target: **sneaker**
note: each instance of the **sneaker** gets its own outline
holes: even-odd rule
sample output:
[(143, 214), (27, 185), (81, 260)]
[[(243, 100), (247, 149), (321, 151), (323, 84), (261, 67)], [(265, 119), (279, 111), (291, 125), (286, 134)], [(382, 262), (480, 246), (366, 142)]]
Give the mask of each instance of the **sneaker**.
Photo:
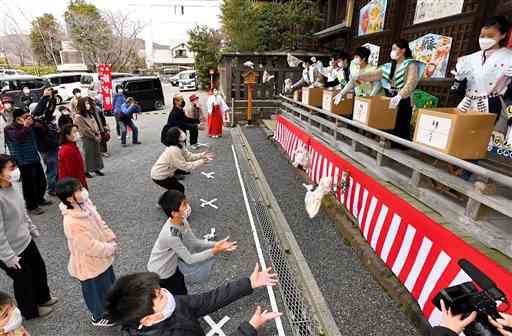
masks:
[(96, 173), (95, 174), (99, 176), (105, 176), (105, 174), (99, 170), (98, 170), (94, 172)]
[(49, 206), (53, 204), (54, 203), (48, 200), (44, 199), (43, 199), (40, 204), (40, 205), (45, 206)]
[(114, 323), (109, 320), (105, 318), (100, 319), (96, 320), (95, 321), (92, 317), (91, 319), (91, 322), (93, 326), (100, 327), (111, 327), (115, 325), (115, 323)]
[(30, 210), (29, 211), (30, 214), (35, 215), (41, 215), (45, 213), (45, 210), (41, 209), (43, 208), (38, 207), (37, 208)]
[(122, 147), (128, 147), (128, 145), (126, 144), (121, 144)]
[(51, 298), (50, 300), (38, 306), (43, 307), (49, 307), (54, 305), (58, 302), (58, 298)]
[(119, 135), (118, 137), (117, 135), (117, 139), (120, 140), (123, 138)]
[(142, 143), (138, 141), (137, 142), (133, 142), (133, 145), (141, 145)]
[(93, 178), (93, 175), (87, 172), (84, 174), (87, 178)]
[(184, 180), (185, 178), (185, 176), (181, 175), (175, 175), (174, 178), (175, 176), (176, 180), (181, 181), (179, 180)]
[(38, 317), (41, 318), (50, 315), (53, 311), (54, 310), (50, 307), (38, 306)]

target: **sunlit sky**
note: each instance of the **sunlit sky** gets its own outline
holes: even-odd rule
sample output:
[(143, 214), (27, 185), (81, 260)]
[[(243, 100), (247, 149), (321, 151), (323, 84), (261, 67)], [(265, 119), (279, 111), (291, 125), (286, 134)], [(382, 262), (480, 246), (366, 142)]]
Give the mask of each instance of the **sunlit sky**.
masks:
[[(187, 39), (187, 31), (197, 23), (219, 28), (219, 10), (218, 6), (221, 0), (105, 0), (89, 0), (101, 10), (116, 11), (122, 11), (129, 14), (134, 20), (141, 20), (147, 25), (140, 37), (146, 39), (153, 35), (153, 41), (162, 44), (172, 45)], [(20, 27), (27, 32), (30, 30), (30, 21), (37, 16), (47, 13), (52, 13), (62, 24), (64, 20), (64, 13), (70, 0), (26, 0), (18, 1), (0, 0), (0, 15), (14, 17)], [(185, 15), (181, 15), (180, 8), (175, 15), (175, 5), (184, 5)], [(4, 34), (5, 30), (0, 32)]]

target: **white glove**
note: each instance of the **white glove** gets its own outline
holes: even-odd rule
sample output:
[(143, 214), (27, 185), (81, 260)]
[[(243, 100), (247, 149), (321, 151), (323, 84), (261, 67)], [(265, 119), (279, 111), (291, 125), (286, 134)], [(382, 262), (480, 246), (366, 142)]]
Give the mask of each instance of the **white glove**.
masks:
[(343, 96), (342, 92), (338, 93), (333, 99), (335, 104), (337, 105), (341, 104), (339, 103), (344, 100), (344, 96)]
[(21, 259), (20, 257), (16, 256), (12, 258), (5, 262), (5, 264), (8, 268), (12, 268), (16, 269), (21, 270), (21, 266), (19, 262)]
[(401, 96), (397, 94), (397, 95), (391, 98), (389, 104), (389, 108), (392, 109), (396, 108), (402, 99), (402, 97)]

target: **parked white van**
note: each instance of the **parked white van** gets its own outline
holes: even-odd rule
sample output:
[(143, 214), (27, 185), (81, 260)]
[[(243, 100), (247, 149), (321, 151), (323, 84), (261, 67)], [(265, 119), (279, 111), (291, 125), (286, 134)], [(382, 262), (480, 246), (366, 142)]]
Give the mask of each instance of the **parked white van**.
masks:
[(60, 104), (69, 100), (73, 97), (72, 91), (76, 88), (82, 89), (81, 81), (83, 76), (91, 75), (87, 73), (80, 73), (77, 72), (73, 73), (61, 73), (42, 76), (49, 81), (53, 89), (58, 91), (57, 97), (57, 104)]

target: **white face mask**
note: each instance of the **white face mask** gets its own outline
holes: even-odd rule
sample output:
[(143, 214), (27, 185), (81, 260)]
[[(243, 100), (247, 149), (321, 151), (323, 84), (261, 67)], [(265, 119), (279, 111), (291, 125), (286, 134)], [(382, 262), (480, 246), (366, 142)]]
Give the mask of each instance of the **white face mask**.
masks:
[(83, 188), (81, 192), (82, 203), (83, 202), (85, 202), (89, 200), (89, 193), (87, 189)]
[(398, 53), (398, 51), (394, 50), (392, 50), (390, 54), (390, 58), (393, 60), (397, 60), (399, 58)]
[(361, 58), (359, 57), (354, 57), (353, 62), (355, 65), (360, 65), (361, 63)]
[(123, 89), (119, 89), (118, 92), (120, 94), (124, 93), (123, 92)]
[(190, 217), (192, 209), (191, 211), (191, 209), (190, 205), (187, 205), (187, 209), (186, 209), (184, 214), (184, 218), (187, 219)]
[(160, 312), (163, 316), (163, 317), (162, 321), (167, 319), (171, 316), (174, 311), (176, 307), (176, 303), (174, 298), (172, 294), (166, 289), (165, 288), (161, 288), (161, 290), (166, 298), (166, 303), (162, 311)]
[(485, 51), (491, 48), (498, 43), (495, 39), (491, 38), (479, 38), (479, 43), (481, 50)]
[(21, 173), (19, 169), (20, 168), (15, 168), (11, 173), (9, 177), (10, 181), (13, 182), (19, 182), (21, 178)]
[(75, 93), (75, 96), (76, 98), (80, 98), (81, 97), (81, 93)]
[(26, 88), (25, 89), (24, 87), (23, 92), (25, 95), (29, 95), (30, 93), (30, 89)]
[(5, 333), (9, 333), (14, 331), (21, 327), (22, 323), (22, 315), (19, 309), (16, 307), (11, 314), (11, 316), (7, 323), (3, 326), (3, 332)]
[(183, 132), (181, 132), (179, 138), (179, 142), (181, 143), (185, 143), (187, 139), (187, 137), (185, 133)]

